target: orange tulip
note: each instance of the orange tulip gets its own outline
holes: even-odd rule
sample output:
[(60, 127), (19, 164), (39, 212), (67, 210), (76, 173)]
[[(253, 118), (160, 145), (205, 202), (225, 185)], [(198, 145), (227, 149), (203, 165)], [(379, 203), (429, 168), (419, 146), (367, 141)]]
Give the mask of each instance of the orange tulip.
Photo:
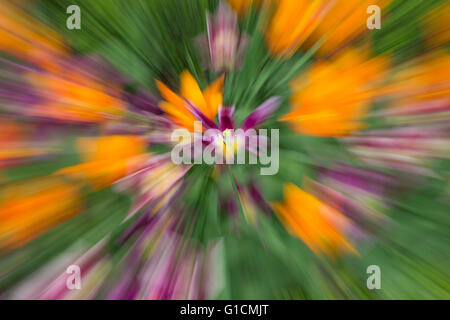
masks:
[(290, 57), (300, 46), (304, 45), (309, 48), (324, 37), (327, 38), (318, 51), (319, 55), (329, 55), (344, 46), (348, 44), (360, 35), (367, 31), (366, 22), (369, 16), (366, 12), (368, 6), (373, 5), (377, 5), (382, 9), (392, 0), (333, 0), (279, 0), (278, 5), (266, 31), (266, 38), (269, 49), (273, 55), (281, 57)]
[(0, 2), (0, 35), (0, 50), (12, 55), (17, 56), (25, 60), (36, 64), (48, 70), (53, 70), (58, 68), (57, 63), (57, 57), (65, 54), (66, 50), (64, 44), (59, 35), (28, 15), (16, 4), (5, 1)]
[(107, 93), (115, 89), (108, 88), (104, 85), (80, 74), (73, 74), (69, 75), (65, 78), (48, 74), (28, 73), (27, 78), (36, 90), (43, 93), (45, 98), (42, 102), (27, 111), (33, 116), (40, 116), (78, 122), (101, 122), (120, 117), (126, 112), (125, 102)]
[(59, 170), (56, 174), (71, 177), (83, 181), (87, 181), (96, 189), (100, 189), (108, 186), (129, 174), (139, 169), (147, 157), (145, 154), (145, 141), (143, 137), (137, 136), (107, 136), (109, 137), (89, 138), (83, 138), (78, 141), (78, 147), (82, 153), (82, 157), (84, 163)]
[(442, 100), (443, 105), (450, 103), (450, 87), (448, 79), (450, 79), (450, 57), (448, 53), (444, 52), (435, 52), (427, 56), (423, 57), (411, 64), (411, 63), (404, 67), (400, 67), (391, 78), (389, 84), (385, 85), (381, 91), (382, 94), (394, 97), (394, 107), (398, 107), (406, 110), (417, 103), (435, 100)]
[(284, 203), (280, 202), (271, 204), (280, 219), (288, 231), (300, 238), (309, 248), (319, 255), (323, 253), (332, 258), (336, 257), (339, 253), (349, 253), (359, 255), (354, 246), (348, 241), (338, 228), (336, 221), (343, 220), (348, 220), (343, 214), (322, 202), (314, 196), (302, 190), (293, 184), (286, 184), (284, 187)]
[(159, 104), (162, 110), (166, 112), (171, 120), (177, 124), (186, 128), (192, 131), (194, 130), (194, 123), (197, 119), (187, 108), (185, 99), (189, 101), (199, 109), (205, 116), (214, 121), (216, 114), (217, 116), (219, 105), (222, 105), (222, 97), (224, 77), (222, 76), (219, 78), (208, 87), (202, 91), (193, 76), (186, 70), (180, 74), (180, 95), (176, 94), (160, 81), (156, 81), (157, 86), (161, 94), (166, 101), (163, 101)]
[(60, 178), (54, 177), (45, 177), (12, 184), (4, 188), (0, 193), (0, 249), (4, 249), (11, 250), (27, 243), (45, 232), (54, 226), (67, 220), (82, 211), (82, 198), (80, 184), (69, 183)]
[(316, 136), (345, 136), (355, 130), (362, 129), (364, 125), (360, 120), (365, 116), (366, 112), (377, 92), (373, 84), (380, 78), (386, 68), (387, 60), (381, 56), (368, 60), (368, 54), (352, 49), (348, 49), (331, 61), (319, 61), (305, 74), (301, 75), (291, 83), (293, 94), (290, 101), (292, 111), (279, 119), (289, 123), (293, 130), (304, 134)]
[(17, 122), (0, 119), (0, 126), (2, 129), (2, 133), (0, 136), (0, 168), (6, 167), (20, 163), (21, 160), (37, 156), (45, 155), (49, 152), (48, 148), (35, 146), (28, 139), (31, 133), (27, 131), (28, 126)]

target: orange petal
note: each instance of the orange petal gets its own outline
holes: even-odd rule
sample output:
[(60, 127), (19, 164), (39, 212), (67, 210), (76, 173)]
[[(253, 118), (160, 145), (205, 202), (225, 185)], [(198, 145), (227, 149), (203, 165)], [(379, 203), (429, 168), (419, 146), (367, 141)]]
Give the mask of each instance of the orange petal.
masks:
[(176, 107), (181, 110), (186, 109), (185, 106), (185, 101), (178, 95), (171, 90), (164, 84), (156, 79), (156, 84), (163, 98), (170, 103)]
[(193, 76), (185, 69), (180, 76), (180, 85), (181, 87), (180, 92), (182, 96), (186, 99), (191, 101), (197, 108), (205, 114), (209, 113), (208, 112), (207, 105), (205, 99), (201, 90)]
[(78, 165), (68, 167), (60, 170), (55, 173), (57, 175), (62, 175), (70, 177), (76, 180), (86, 181), (92, 185), (95, 189), (100, 189), (108, 186), (129, 174), (137, 170), (146, 159), (145, 152), (145, 140), (139, 136), (108, 136), (110, 137), (90, 138), (83, 138), (78, 141), (78, 147), (82, 154), (81, 157), (85, 162)]
[(167, 113), (170, 119), (175, 123), (191, 131), (193, 131), (194, 127), (194, 123), (196, 120), (195, 116), (190, 113), (187, 109), (182, 109), (175, 107), (173, 104), (163, 101), (159, 103), (159, 105), (162, 110)]
[(316, 197), (302, 190), (293, 184), (289, 183), (283, 186), (284, 191), (285, 203), (273, 203), (272, 206), (287, 230), (296, 235), (317, 254), (324, 253), (333, 258), (341, 251), (349, 252), (355, 254), (359, 254), (356, 250), (332, 222), (337, 219), (346, 219), (341, 213), (323, 203)]
[(20, 183), (16, 183), (6, 187), (2, 191), (1, 198), (6, 200), (0, 204), (0, 248), (6, 248), (10, 250), (25, 244), (42, 234), (52, 227), (70, 218), (82, 210), (82, 198), (80, 185), (66, 182), (52, 177), (46, 177)]
[(206, 101), (208, 109), (208, 113), (205, 113), (210, 119), (214, 120), (214, 117), (217, 115), (219, 107), (223, 101), (223, 93), (224, 75), (222, 75), (214, 82), (206, 88), (203, 92), (204, 97)]

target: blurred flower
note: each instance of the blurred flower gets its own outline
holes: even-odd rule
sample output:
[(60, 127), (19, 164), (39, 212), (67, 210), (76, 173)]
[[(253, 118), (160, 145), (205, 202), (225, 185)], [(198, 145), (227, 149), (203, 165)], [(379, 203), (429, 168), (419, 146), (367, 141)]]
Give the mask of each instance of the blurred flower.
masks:
[(47, 120), (51, 119), (57, 122), (69, 122), (83, 124), (89, 123), (94, 124), (112, 120), (116, 120), (123, 116), (127, 110), (127, 104), (120, 99), (120, 79), (115, 78), (111, 73), (107, 75), (102, 69), (101, 63), (85, 58), (75, 58), (65, 55), (64, 59), (54, 60), (55, 66), (51, 72), (43, 71), (34, 67), (28, 67), (8, 61), (1, 61), (2, 67), (0, 74), (0, 101), (6, 104), (8, 111), (21, 116), (43, 119)]
[(36, 91), (41, 92), (42, 101), (28, 109), (26, 113), (32, 116), (37, 117), (54, 118), (66, 121), (99, 122), (116, 118), (124, 114), (125, 110), (125, 103), (106, 92), (112, 89), (88, 78), (80, 74), (67, 74), (68, 79), (60, 78), (53, 75), (38, 73), (29, 73), (26, 77)]
[(393, 128), (366, 131), (345, 139), (351, 153), (366, 163), (373, 166), (425, 176), (434, 177), (438, 177), (433, 169), (433, 161), (449, 158), (449, 143), (450, 131), (448, 126), (438, 125), (430, 125), (426, 126), (401, 126)]
[(61, 38), (59, 35), (39, 22), (24, 11), (17, 2), (0, 1), (0, 10), (3, 14), (0, 18), (0, 51), (6, 52), (11, 55), (18, 57), (48, 70), (54, 70), (57, 66), (57, 61), (58, 57), (65, 55), (67, 51)]
[(160, 81), (156, 81), (159, 90), (166, 101), (162, 101), (159, 105), (161, 109), (167, 113), (169, 118), (178, 125), (182, 126), (194, 132), (194, 122), (205, 118), (213, 121), (222, 102), (222, 90), (224, 78), (220, 77), (208, 87), (202, 91), (193, 76), (186, 70), (181, 73), (180, 78), (180, 95), (176, 94), (172, 91)]
[(433, 160), (448, 159), (449, 142), (449, 122), (450, 85), (448, 81), (450, 77), (450, 61), (448, 54), (439, 52), (427, 57), (423, 57), (400, 66), (393, 70), (388, 83), (380, 88), (379, 93), (385, 100), (386, 106), (380, 110), (372, 113), (373, 120), (382, 119), (385, 124), (383, 128), (368, 130), (353, 135), (344, 140), (349, 144), (351, 152), (368, 164), (424, 176), (436, 177), (436, 173), (432, 168)]
[(49, 154), (54, 151), (52, 145), (42, 139), (36, 139), (40, 137), (36, 135), (40, 129), (36, 129), (34, 125), (28, 125), (24, 123), (19, 123), (16, 121), (0, 118), (0, 126), (2, 129), (2, 133), (0, 136), (0, 168), (7, 168), (23, 164), (30, 161)]
[(150, 208), (153, 213), (172, 204), (178, 196), (178, 191), (182, 189), (182, 179), (186, 173), (191, 167), (191, 165), (179, 166), (174, 164), (170, 159), (169, 155), (153, 155), (142, 165), (142, 169), (131, 175), (123, 179), (120, 183), (120, 188), (134, 190), (136, 197), (135, 202), (129, 213), (128, 217), (133, 215), (144, 207)]
[(388, 223), (389, 219), (386, 214), (387, 208), (393, 203), (390, 203), (389, 194), (401, 190), (402, 185), (402, 181), (396, 181), (393, 176), (378, 171), (362, 168), (353, 167), (341, 164), (337, 164), (327, 168), (321, 169), (317, 181), (310, 179), (306, 179), (305, 183), (305, 187), (317, 197), (343, 214), (353, 222), (347, 225), (351, 228), (345, 232), (356, 242), (372, 237)]
[(314, 196), (305, 192), (293, 184), (286, 184), (284, 187), (284, 203), (278, 202), (272, 204), (272, 206), (285, 226), (287, 230), (299, 237), (303, 241), (318, 255), (324, 253), (333, 259), (340, 253), (347, 253), (358, 254), (357, 250), (346, 238), (341, 229), (346, 227), (352, 222), (340, 212), (325, 204)]
[(279, 107), (281, 102), (280, 97), (271, 97), (265, 101), (251, 112), (244, 120), (242, 123), (241, 128), (235, 128), (234, 117), (234, 106), (221, 106), (219, 109), (219, 128), (223, 133), (217, 137), (213, 137), (210, 142), (215, 143), (217, 148), (221, 148), (225, 158), (233, 158), (236, 153), (243, 150), (248, 150), (257, 156), (262, 150), (262, 148), (267, 147), (267, 141), (262, 142), (263, 136), (257, 136), (259, 145), (257, 146), (250, 142), (253, 134), (250, 130), (256, 128), (261, 124), (268, 120), (275, 112)]
[(380, 94), (385, 95), (389, 102), (388, 110), (410, 115), (422, 113), (431, 113), (448, 110), (448, 104), (450, 100), (450, 85), (448, 80), (450, 77), (450, 55), (445, 52), (438, 51), (400, 65), (392, 71), (392, 75), (386, 85), (382, 87)]
[(120, 276), (108, 293), (106, 299), (206, 299), (210, 297), (219, 285), (217, 271), (211, 268), (212, 264), (216, 263), (218, 245), (210, 244), (205, 250), (201, 250), (194, 242), (182, 237), (179, 233), (184, 231), (177, 228), (174, 212), (167, 212), (163, 215), (153, 216), (142, 229), (133, 232), (137, 238), (129, 241), (133, 243), (117, 268)]
[(364, 128), (363, 119), (377, 93), (375, 83), (385, 71), (387, 62), (386, 58), (380, 57), (369, 59), (367, 53), (353, 49), (348, 49), (329, 61), (318, 61), (304, 74), (295, 79), (291, 84), (293, 92), (290, 102), (292, 111), (284, 116), (279, 120), (288, 122), (293, 130), (305, 134), (317, 136), (344, 136), (354, 131)]
[[(284, 57), (288, 57), (292, 55), (311, 33), (330, 8), (333, 2), (327, 4), (326, 1), (316, 1), (280, 0), (266, 33), (266, 37), (269, 48), (274, 55), (278, 55)], [(298, 19), (299, 15), (303, 15), (303, 19)]]
[(222, 72), (231, 70), (239, 67), (242, 61), (243, 55), (248, 42), (248, 38), (245, 34), (240, 35), (236, 15), (225, 2), (221, 1), (216, 12), (212, 17), (209, 13), (206, 17), (207, 23), (207, 34), (197, 38), (202, 50), (207, 52), (207, 64), (216, 72)]
[(0, 194), (0, 250), (6, 250), (8, 251), (21, 246), (29, 242), (56, 225), (68, 219), (81, 212), (83, 207), (82, 202), (81, 184), (68, 182), (60, 177), (43, 177), (9, 184), (1, 189)]
[[(255, 130), (249, 131), (268, 120), (278, 108), (280, 104), (280, 97), (271, 97), (265, 101), (248, 115), (243, 122), (241, 127), (236, 130), (233, 118), (234, 114), (234, 106), (219, 106), (219, 125), (211, 121), (204, 124), (207, 128), (216, 130), (202, 137), (202, 146), (210, 148), (215, 152), (219, 151), (223, 158), (220, 164), (227, 163), (234, 163), (234, 158), (236, 154), (245, 155), (245, 149), (256, 155), (258, 155), (263, 149), (267, 151), (267, 137), (262, 135), (258, 136)], [(214, 159), (219, 159), (217, 153)], [(194, 154), (194, 158), (200, 155)]]
[(80, 138), (78, 141), (78, 147), (81, 152), (83, 163), (78, 165), (67, 167), (56, 172), (56, 174), (65, 176), (90, 183), (96, 189), (100, 189), (108, 186), (127, 175), (138, 170), (149, 156), (144, 154), (145, 150), (145, 140), (139, 136), (105, 136), (107, 137), (89, 138)]
[(370, 0), (337, 0), (333, 1), (321, 0), (279, 0), (278, 5), (266, 32), (266, 37), (268, 45), (273, 55), (284, 57), (289, 57), (301, 46), (309, 39), (307, 46), (311, 46), (317, 42), (324, 38), (325, 42), (321, 46), (318, 51), (319, 55), (325, 56), (329, 55), (358, 38), (362, 34), (367, 31), (366, 22), (368, 16), (366, 12), (367, 7), (371, 5), (377, 5), (383, 8), (390, 3), (390, 0), (380, 0), (376, 1)]
[[(92, 247), (83, 242), (78, 242), (47, 263), (44, 267), (28, 276), (18, 287), (12, 289), (9, 295), (13, 299), (31, 300), (29, 299), (42, 300), (83, 299), (93, 299), (99, 295), (102, 287), (107, 281), (112, 269), (113, 264), (110, 258), (107, 254), (106, 241), (101, 241)], [(79, 266), (81, 274), (81, 288), (77, 290), (72, 290), (67, 287), (68, 274), (65, 272), (70, 265)]]

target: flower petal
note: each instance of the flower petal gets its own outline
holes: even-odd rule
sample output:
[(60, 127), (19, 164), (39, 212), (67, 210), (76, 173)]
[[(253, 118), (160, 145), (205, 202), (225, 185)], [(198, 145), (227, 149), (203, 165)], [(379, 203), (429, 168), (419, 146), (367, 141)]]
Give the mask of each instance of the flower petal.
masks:
[(263, 103), (250, 114), (243, 123), (242, 128), (244, 131), (253, 128), (262, 123), (266, 121), (278, 108), (280, 104), (280, 97), (271, 97)]
[(223, 130), (230, 129), (234, 129), (233, 117), (234, 111), (235, 110), (234, 106), (228, 107), (224, 106), (220, 106), (219, 109), (219, 122), (220, 130), (225, 131)]
[(181, 87), (180, 92), (183, 97), (187, 100), (191, 101), (197, 108), (209, 117), (210, 115), (205, 99), (201, 90), (194, 77), (185, 69), (180, 76), (180, 85)]
[(218, 111), (219, 107), (222, 103), (224, 77), (223, 75), (214, 82), (206, 88), (203, 92), (204, 97), (207, 103), (208, 113), (204, 113), (211, 119), (215, 119), (214, 118)]

